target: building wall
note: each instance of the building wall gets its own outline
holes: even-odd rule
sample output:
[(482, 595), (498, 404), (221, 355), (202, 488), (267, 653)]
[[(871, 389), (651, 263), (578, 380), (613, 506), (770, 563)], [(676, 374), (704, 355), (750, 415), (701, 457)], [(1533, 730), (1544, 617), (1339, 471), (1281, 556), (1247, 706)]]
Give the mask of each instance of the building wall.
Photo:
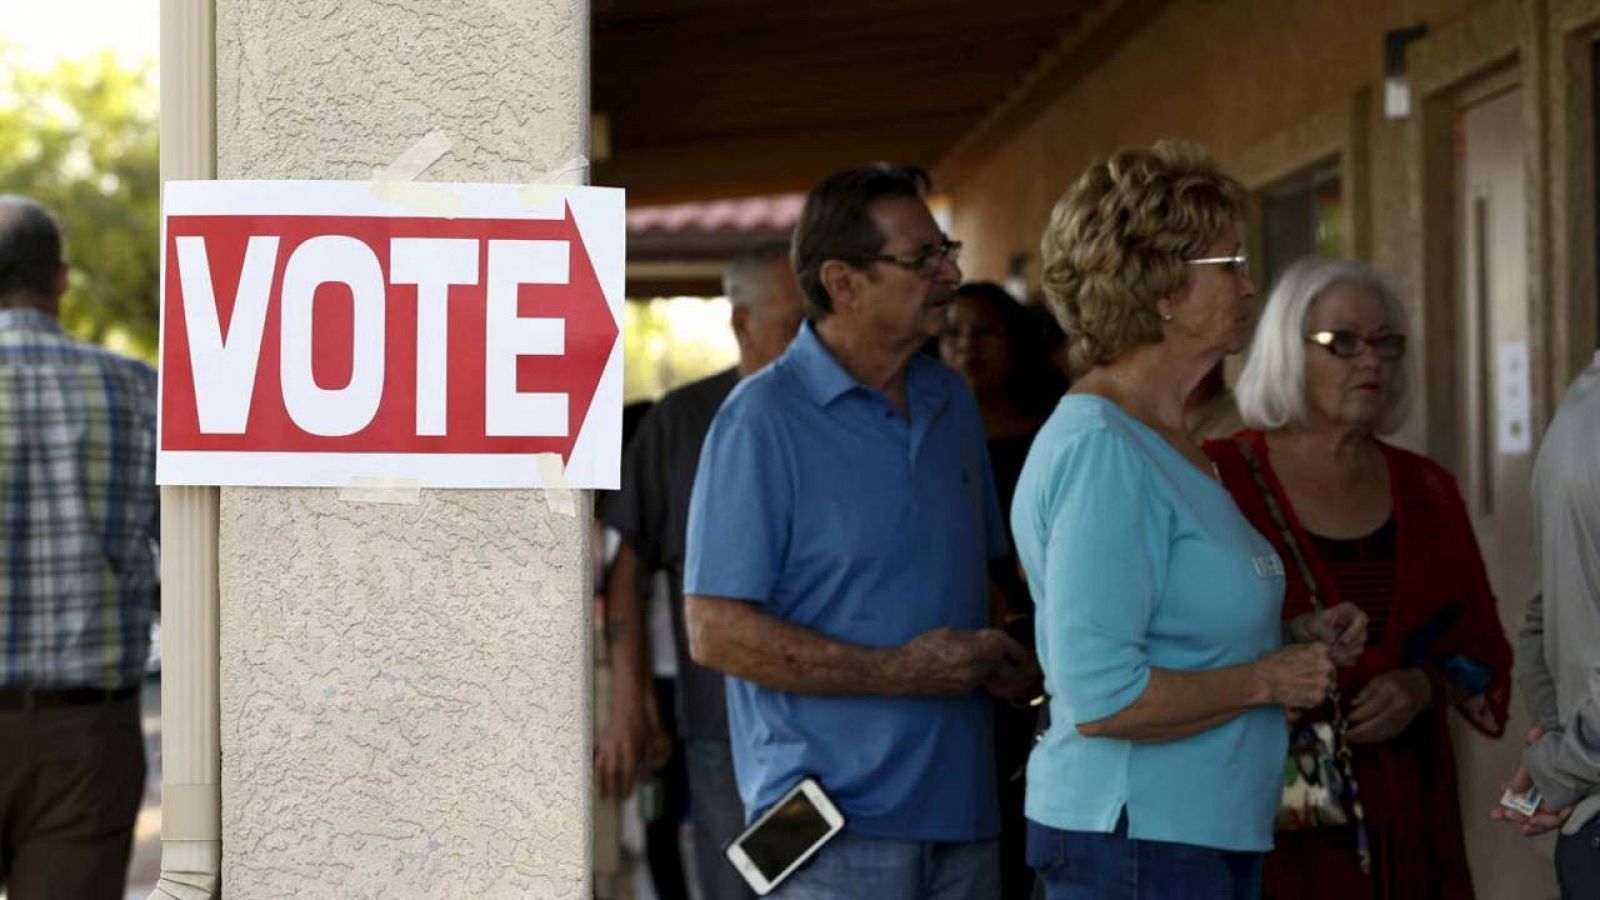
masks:
[[(590, 818), (588, 497), (530, 491), (425, 491), (412, 503), (349, 502), (334, 490), (225, 489), (222, 497), (220, 542), (224, 893), (231, 898), (575, 898), (587, 896)], [(428, 181), (532, 182), (582, 153), (587, 113), (587, 7), (584, 0), (475, 0), (443, 6), (427, 1), (216, 0), (218, 178), (366, 179), (434, 128), (450, 138), (450, 150), (425, 174)]]
[[(1021, 250), (1037, 255), (1038, 237), (1056, 200), (1089, 163), (1120, 147), (1145, 145), (1162, 136), (1201, 140), (1224, 163), (1233, 167), (1276, 144), (1293, 144), (1293, 132), (1327, 110), (1346, 107), (1357, 92), (1381, 86), (1384, 32), (1420, 22), (1435, 24), (1456, 20), (1473, 4), (1468, 0), (1354, 0), (1340, 4), (1311, 0), (1177, 0), (1164, 6), (1100, 66), (1084, 74), (1024, 127), (987, 145), (975, 159), (940, 170), (940, 188), (952, 194), (956, 229), (971, 244), (966, 256), (974, 275), (1000, 275), (1008, 254)], [(1286, 172), (1238, 173), (1266, 179)], [(1312, 156), (1293, 168), (1317, 162)]]
[[(969, 278), (1002, 279), (1012, 253), (1029, 253), (1029, 284), (1038, 286), (1038, 242), (1052, 206), (1088, 164), (1119, 148), (1170, 136), (1200, 141), (1251, 189), (1259, 189), (1312, 165), (1338, 158), (1347, 214), (1347, 255), (1369, 260), (1396, 288), (1409, 308), (1419, 397), (1398, 442), (1429, 453), (1459, 473), (1464, 493), (1475, 498), (1466, 452), (1461, 324), (1455, 314), (1462, 249), (1456, 246), (1457, 105), (1494, 79), (1519, 85), (1523, 93), (1527, 255), (1527, 333), (1533, 361), (1534, 432), (1537, 436), (1567, 382), (1591, 356), (1595, 345), (1595, 121), (1591, 57), (1600, 7), (1594, 0), (1347, 0), (1174, 0), (1146, 5), (1154, 11), (1135, 29), (1100, 41), (1094, 64), (1068, 81), (1046, 79), (1051, 95), (1020, 98), (1037, 112), (1005, 131), (977, 131), (936, 170), (937, 187), (951, 197), (954, 235), (968, 245), (962, 264)], [(1518, 697), (1506, 738), (1493, 743), (1464, 728), (1456, 732), (1468, 845), (1480, 896), (1490, 898), (1553, 897), (1550, 837), (1529, 842), (1486, 817), (1516, 759), (1527, 722)], [(1538, 587), (1529, 554), (1525, 475), (1530, 457), (1500, 460), (1492, 476), (1513, 501), (1489, 512), (1474, 501), (1475, 521), (1509, 633), (1519, 626), (1526, 597)], [(1384, 33), (1420, 23), (1430, 29), (1408, 52), (1413, 113), (1393, 122), (1383, 114)]]

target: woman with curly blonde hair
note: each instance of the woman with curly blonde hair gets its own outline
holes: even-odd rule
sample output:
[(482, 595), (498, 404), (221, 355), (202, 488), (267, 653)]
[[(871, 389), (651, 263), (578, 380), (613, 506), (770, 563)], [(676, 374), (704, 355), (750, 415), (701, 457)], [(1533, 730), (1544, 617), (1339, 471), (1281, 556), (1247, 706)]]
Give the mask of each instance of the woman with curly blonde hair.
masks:
[(1017, 548), (1035, 597), (1038, 650), (1050, 699), (1050, 726), (1032, 753), (1028, 769), (1029, 858), (1052, 898), (1259, 897), (1263, 854), (1271, 847), (1286, 748), (1285, 709), (1309, 710), (1324, 700), (1338, 664), (1351, 662), (1364, 642), (1366, 617), (1349, 604), (1296, 620), (1297, 632), (1317, 639), (1282, 648), (1279, 612), (1285, 587), (1284, 567), (1272, 546), (1245, 519), (1184, 427), (1185, 401), (1195, 385), (1223, 356), (1241, 350), (1251, 334), (1254, 294), (1237, 229), (1243, 206), (1243, 189), (1194, 147), (1163, 142), (1148, 150), (1125, 150), (1091, 167), (1057, 204), (1043, 239), (1044, 284), (1049, 304), (1071, 339), (1070, 355), (1079, 378), (1040, 431), (1022, 473), (1012, 511)]

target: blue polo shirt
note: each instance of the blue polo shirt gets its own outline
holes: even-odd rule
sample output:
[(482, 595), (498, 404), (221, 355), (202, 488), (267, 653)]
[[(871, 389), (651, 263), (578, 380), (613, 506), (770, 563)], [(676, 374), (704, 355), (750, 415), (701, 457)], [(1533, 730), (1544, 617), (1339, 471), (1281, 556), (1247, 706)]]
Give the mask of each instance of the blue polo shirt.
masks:
[(1018, 551), (1036, 600), (1037, 648), (1050, 700), (1051, 726), (1029, 756), (1026, 807), (1027, 818), (1062, 831), (1112, 832), (1125, 809), (1130, 837), (1237, 851), (1268, 851), (1281, 790), (1287, 731), (1281, 707), (1255, 707), (1213, 728), (1180, 740), (1148, 743), (1081, 735), (1076, 724), (1105, 718), (1129, 706), (1146, 689), (1152, 667), (1182, 671), (1208, 670), (1255, 661), (1279, 646), (1279, 617), (1286, 577), (1274, 548), (1241, 514), (1226, 489), (1146, 426), (1103, 397), (1069, 394), (1037, 435), (1021, 476), (1011, 511)]
[[(907, 367), (908, 422), (880, 392), (860, 384), (841, 367), (807, 324), (780, 359), (741, 383), (722, 406), (707, 436), (696, 477), (689, 515), (685, 592), (753, 601), (769, 615), (842, 641), (874, 647), (895, 647), (938, 627), (977, 629), (987, 625), (987, 560), (1006, 553), (1006, 540), (976, 403), (956, 374), (920, 354)], [(735, 770), (747, 818), (753, 819), (805, 775), (815, 775), (846, 816), (847, 830), (872, 837), (935, 841), (990, 839), (998, 833), (990, 699), (979, 693), (957, 698), (799, 695), (729, 677), (726, 695)]]

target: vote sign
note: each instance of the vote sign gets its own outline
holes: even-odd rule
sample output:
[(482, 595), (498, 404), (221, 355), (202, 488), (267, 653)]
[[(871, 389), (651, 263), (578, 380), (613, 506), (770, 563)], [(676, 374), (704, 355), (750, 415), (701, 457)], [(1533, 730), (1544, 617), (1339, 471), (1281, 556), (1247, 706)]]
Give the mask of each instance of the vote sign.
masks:
[(618, 339), (624, 277), (623, 191), (601, 188), (418, 184), (397, 192), (366, 182), (168, 182), (164, 195), (158, 481), (163, 484), (345, 486), (359, 479), (391, 479), (437, 487), (617, 487), (623, 364)]

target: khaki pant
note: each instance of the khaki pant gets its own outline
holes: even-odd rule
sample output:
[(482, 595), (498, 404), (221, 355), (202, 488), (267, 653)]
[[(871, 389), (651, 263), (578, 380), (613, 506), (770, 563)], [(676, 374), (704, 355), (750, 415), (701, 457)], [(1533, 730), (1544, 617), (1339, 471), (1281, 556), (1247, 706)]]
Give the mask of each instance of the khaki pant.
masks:
[(114, 703), (18, 712), (0, 712), (0, 883), (11, 900), (123, 900), (134, 823), (142, 796), (146, 770), (138, 697)]

